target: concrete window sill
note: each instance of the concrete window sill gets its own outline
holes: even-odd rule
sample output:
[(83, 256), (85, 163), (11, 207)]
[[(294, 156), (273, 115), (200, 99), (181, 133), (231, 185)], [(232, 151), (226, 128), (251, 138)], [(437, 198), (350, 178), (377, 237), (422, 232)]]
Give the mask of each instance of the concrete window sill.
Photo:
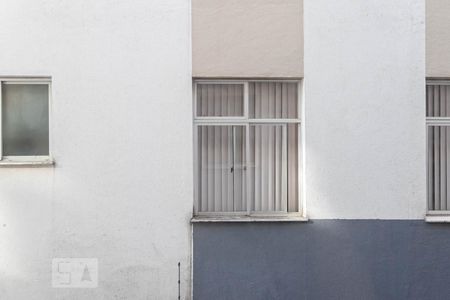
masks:
[(0, 160), (0, 168), (15, 167), (52, 167), (56, 164), (55, 163), (52, 159), (46, 159), (46, 160), (26, 161), (6, 160)]
[(216, 223), (249, 222), (308, 222), (308, 218), (302, 216), (296, 215), (284, 215), (280, 216), (196, 216), (191, 219), (191, 223)]
[(430, 223), (450, 223), (450, 214), (427, 214), (425, 217), (425, 222)]

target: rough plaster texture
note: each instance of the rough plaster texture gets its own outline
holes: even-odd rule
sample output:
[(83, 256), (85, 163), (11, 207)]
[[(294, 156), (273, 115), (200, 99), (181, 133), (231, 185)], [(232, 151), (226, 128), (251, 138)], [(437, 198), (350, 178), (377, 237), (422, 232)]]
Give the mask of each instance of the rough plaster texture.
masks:
[(193, 76), (200, 77), (303, 77), (303, 0), (226, 0), (193, 0), (192, 5)]
[(423, 218), (426, 203), (425, 136), (425, 24), (425, 3), (421, 0), (372, 0), (368, 1), (346, 0), (341, 1), (323, 0), (307, 0), (304, 4), (305, 36), (305, 96), (306, 156), (305, 169), (307, 212), (310, 218), (344, 218), (416, 219)]
[(449, 19), (450, 11), (450, 1), (446, 0), (426, 0), (426, 73), (428, 77), (450, 77), (450, 17)]
[(350, 300), (369, 299), (395, 300), (406, 299), (447, 299), (450, 292), (450, 272), (448, 268), (450, 261), (450, 225), (430, 225), (422, 221), (338, 220), (316, 220), (311, 223), (269, 224), (194, 224), (194, 296), (195, 300), (212, 299), (244, 299), (248, 300), (277, 299), (346, 299)]
[[(190, 231), (189, 218), (191, 214), (192, 176), (191, 98), (189, 1), (179, 0), (143, 1), (114, 1), (6, 0), (1, 2), (0, 17), (2, 24), (0, 28), (0, 75), (48, 75), (53, 77), (52, 148), (56, 162), (56, 168), (20, 168), (0, 169), (0, 299), (176, 299), (178, 295), (177, 281), (178, 277), (177, 263), (181, 262), (181, 294), (183, 299), (189, 298)], [(99, 287), (95, 289), (51, 289), (51, 261), (53, 257), (93, 257), (99, 260)]]

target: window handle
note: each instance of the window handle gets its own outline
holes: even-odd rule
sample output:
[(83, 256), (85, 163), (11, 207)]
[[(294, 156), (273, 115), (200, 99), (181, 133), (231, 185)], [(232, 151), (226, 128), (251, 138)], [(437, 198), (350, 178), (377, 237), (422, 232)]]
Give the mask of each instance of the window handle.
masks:
[(234, 169), (233, 165), (231, 168), (231, 173), (233, 173)]

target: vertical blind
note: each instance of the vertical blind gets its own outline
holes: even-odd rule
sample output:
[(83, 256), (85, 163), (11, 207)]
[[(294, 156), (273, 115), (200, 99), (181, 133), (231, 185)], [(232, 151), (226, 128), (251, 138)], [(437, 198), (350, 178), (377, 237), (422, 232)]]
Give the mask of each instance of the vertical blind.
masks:
[(243, 116), (244, 110), (244, 93), (242, 84), (197, 84), (197, 115), (203, 117)]
[(427, 129), (427, 188), (428, 210), (450, 210), (450, 122), (447, 124), (434, 123), (432, 118), (437, 117), (450, 121), (450, 86), (446, 85), (427, 85), (426, 111), (428, 124)]
[(297, 88), (297, 84), (290, 82), (255, 82), (249, 84), (249, 110), (250, 118), (298, 118), (298, 111), (297, 107), (298, 103)]
[(252, 205), (251, 207), (253, 211), (287, 211), (287, 158), (286, 127), (283, 125), (255, 125), (250, 127), (250, 186), (250, 197)]
[(244, 170), (245, 166), (245, 128), (242, 126), (220, 126), (208, 125), (198, 127), (198, 163), (199, 173), (198, 183), (200, 200), (198, 209), (202, 212), (221, 212), (246, 211), (245, 180)]
[[(197, 124), (197, 201), (197, 212), (293, 212), (298, 211), (299, 182), (298, 161), (298, 143), (299, 127), (298, 123), (283, 122), (283, 119), (296, 119), (298, 115), (298, 98), (297, 83), (289, 82), (250, 82), (248, 86), (248, 108), (249, 116), (238, 124), (227, 124), (226, 116), (239, 116), (244, 114), (244, 86), (240, 84), (197, 84), (197, 116), (225, 116), (220, 124)], [(269, 123), (264, 119), (279, 119)], [(246, 135), (247, 129), (249, 134), (248, 139)], [(248, 150), (249, 158), (245, 157)]]

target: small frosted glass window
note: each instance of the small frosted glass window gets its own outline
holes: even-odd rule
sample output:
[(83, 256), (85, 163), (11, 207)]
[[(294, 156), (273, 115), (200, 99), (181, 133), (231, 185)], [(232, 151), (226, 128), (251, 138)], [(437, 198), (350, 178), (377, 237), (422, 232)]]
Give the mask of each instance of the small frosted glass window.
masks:
[(48, 85), (44, 84), (4, 84), (2, 87), (2, 134), (3, 156), (45, 156), (49, 155), (49, 94)]

